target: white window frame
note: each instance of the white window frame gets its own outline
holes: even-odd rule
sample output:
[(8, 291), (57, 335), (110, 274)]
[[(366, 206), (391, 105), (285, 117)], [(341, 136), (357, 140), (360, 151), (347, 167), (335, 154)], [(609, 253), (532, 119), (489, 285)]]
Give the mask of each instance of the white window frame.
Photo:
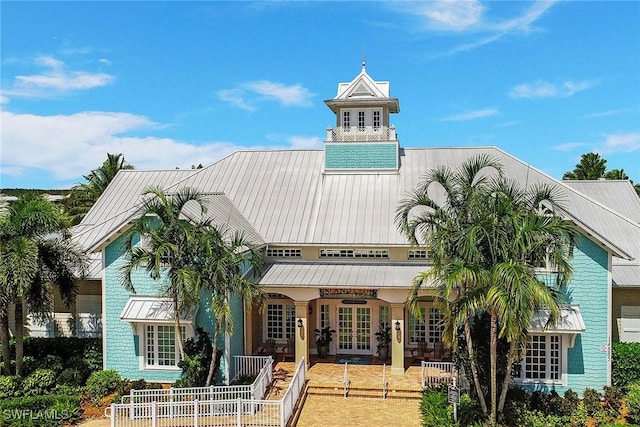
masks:
[[(291, 301), (283, 300), (269, 300), (264, 315), (264, 339), (273, 339), (281, 341), (295, 337), (295, 306)], [(275, 322), (274, 326), (278, 326), (275, 332), (270, 324), (270, 317), (273, 316)], [(272, 310), (277, 308), (281, 311), (274, 317)]]
[(375, 109), (373, 110), (372, 111), (372, 122), (373, 130), (376, 132), (380, 131), (382, 127), (382, 111), (379, 109)]
[(624, 342), (640, 342), (640, 306), (621, 305), (621, 314), (619, 324), (619, 341)]
[[(143, 370), (181, 370), (178, 366), (180, 358), (179, 346), (177, 342), (177, 335), (175, 332), (175, 325), (172, 323), (141, 323), (142, 332), (141, 353), (143, 360)], [(174, 364), (158, 364), (160, 357), (159, 328), (173, 328)], [(180, 325), (183, 339), (185, 339), (187, 331), (185, 325)], [(153, 331), (153, 336), (150, 338), (149, 330)], [(150, 359), (150, 353), (152, 356)]]
[[(512, 374), (514, 380), (522, 385), (532, 384), (566, 385), (567, 381), (566, 375), (567, 369), (566, 363), (567, 355), (567, 341), (570, 341), (562, 334), (529, 334), (527, 346), (527, 351), (523, 360), (518, 363)], [(541, 354), (540, 344), (544, 343), (544, 354)], [(536, 367), (544, 366), (544, 371), (537, 370)], [(534, 378), (541, 375), (544, 377)], [(544, 357), (543, 361), (539, 360)], [(538, 353), (534, 353), (537, 349)]]
[(363, 133), (366, 129), (366, 114), (364, 110), (358, 110), (358, 131)]
[(352, 113), (348, 110), (343, 110), (342, 113), (342, 125), (343, 131), (348, 132), (350, 131), (350, 125), (351, 127), (350, 120), (350, 113)]
[(407, 342), (411, 345), (416, 345), (419, 341), (423, 340), (428, 343), (432, 343), (441, 342), (444, 329), (442, 321), (442, 315), (438, 309), (431, 303), (420, 304), (421, 315), (422, 319), (417, 318), (410, 312), (408, 313), (407, 336)]

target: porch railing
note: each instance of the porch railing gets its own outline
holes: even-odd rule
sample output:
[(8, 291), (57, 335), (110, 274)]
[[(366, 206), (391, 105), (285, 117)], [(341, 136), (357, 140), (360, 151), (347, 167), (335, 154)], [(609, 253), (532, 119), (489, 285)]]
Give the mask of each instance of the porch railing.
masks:
[(327, 133), (326, 140), (332, 142), (357, 142), (380, 141), (396, 141), (396, 130), (395, 126), (386, 127), (388, 126), (365, 126), (361, 127), (355, 126), (350, 127), (335, 127), (337, 128), (327, 127)]
[[(223, 399), (159, 401), (136, 403), (112, 404), (105, 412), (111, 419), (111, 427), (150, 427), (207, 426), (246, 426), (285, 427), (293, 413), (296, 404), (299, 399), (304, 386), (306, 361), (302, 359), (295, 371), (290, 384), (281, 400), (233, 399)], [(169, 395), (176, 396), (175, 392)]]
[(345, 362), (344, 367), (343, 381), (344, 393), (344, 398), (347, 398), (348, 392), (350, 386), (350, 382), (348, 374), (348, 364), (349, 363)]
[[(131, 390), (129, 395), (123, 396), (122, 401), (129, 404), (148, 404), (154, 402), (198, 401), (219, 400), (254, 399), (262, 399), (266, 393), (266, 389), (272, 381), (273, 369), (273, 359), (269, 356), (265, 357), (257, 356), (235, 356), (235, 379), (245, 376), (257, 375), (252, 384), (245, 385), (197, 387), (182, 388)], [(132, 408), (132, 413), (136, 412)]]
[(389, 384), (386, 377), (386, 364), (383, 364), (383, 368), (382, 385), (382, 399), (386, 399), (386, 398), (388, 391)]
[(435, 386), (443, 384), (447, 385), (452, 383), (452, 379), (455, 373), (455, 368), (453, 362), (431, 362), (421, 361), (421, 386), (426, 387)]

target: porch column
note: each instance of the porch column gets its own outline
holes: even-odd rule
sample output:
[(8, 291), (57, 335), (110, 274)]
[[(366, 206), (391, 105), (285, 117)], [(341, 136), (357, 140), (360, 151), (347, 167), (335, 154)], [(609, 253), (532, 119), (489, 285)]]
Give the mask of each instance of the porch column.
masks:
[[(391, 359), (392, 357), (391, 373), (403, 375), (405, 371), (404, 366), (404, 331), (405, 325), (404, 312), (405, 304), (390, 304), (391, 310), (391, 337), (392, 335), (391, 344)], [(396, 325), (399, 325), (400, 331), (396, 330)]]
[[(304, 357), (308, 368), (309, 364), (309, 343), (308, 320), (309, 301), (295, 301), (295, 338), (295, 360), (296, 366)], [(302, 322), (302, 326), (300, 326), (300, 319)]]

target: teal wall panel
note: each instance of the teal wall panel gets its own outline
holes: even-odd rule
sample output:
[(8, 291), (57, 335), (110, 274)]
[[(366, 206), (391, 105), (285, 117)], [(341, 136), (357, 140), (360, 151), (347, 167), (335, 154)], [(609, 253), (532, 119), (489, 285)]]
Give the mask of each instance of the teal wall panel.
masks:
[(355, 143), (337, 143), (325, 144), (325, 169), (398, 169), (398, 144), (394, 143)]

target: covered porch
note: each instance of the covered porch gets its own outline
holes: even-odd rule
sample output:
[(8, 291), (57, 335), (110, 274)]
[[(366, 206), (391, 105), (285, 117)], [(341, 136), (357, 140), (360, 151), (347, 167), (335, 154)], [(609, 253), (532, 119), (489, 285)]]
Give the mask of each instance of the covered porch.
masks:
[[(326, 351), (332, 364), (336, 356), (361, 356), (374, 359), (374, 364), (385, 364), (392, 375), (404, 375), (411, 364), (419, 365), (421, 361), (429, 359), (429, 353), (439, 353), (433, 350), (441, 340), (443, 324), (431, 298), (427, 296), (421, 306), (422, 316), (414, 317), (409, 312), (405, 303), (411, 282), (426, 267), (418, 263), (403, 264), (343, 263), (279, 263), (268, 265), (260, 282), (268, 291), (268, 303), (266, 311), (261, 313), (256, 308), (245, 314), (245, 354), (273, 354), (278, 360), (298, 362), (303, 358), (323, 363), (317, 342), (317, 331), (327, 327), (331, 332), (331, 340)], [(386, 349), (380, 349), (378, 339), (381, 332), (386, 332)], [(432, 292), (427, 288), (426, 293)]]

